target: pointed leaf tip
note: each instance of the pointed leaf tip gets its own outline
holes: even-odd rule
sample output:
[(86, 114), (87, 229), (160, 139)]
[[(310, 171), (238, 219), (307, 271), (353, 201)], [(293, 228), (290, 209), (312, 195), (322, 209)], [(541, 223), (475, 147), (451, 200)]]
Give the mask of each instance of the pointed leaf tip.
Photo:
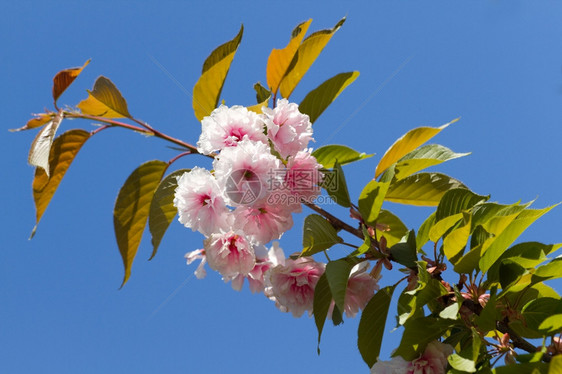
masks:
[(55, 104), (58, 99), (63, 92), (69, 87), (82, 71), (90, 62), (92, 60), (88, 59), (82, 67), (69, 68), (58, 72), (53, 79), (53, 83), (52, 94)]
[(119, 192), (114, 209), (114, 228), (117, 242), (124, 266), (125, 273), (121, 288), (125, 284), (130, 276), (132, 264), (137, 252), (147, 220), (152, 199), (163, 175), (168, 166), (166, 162), (157, 160), (153, 160), (140, 165), (127, 179)]
[(393, 164), (409, 153), (425, 143), (451, 124), (457, 122), (460, 117), (437, 128), (429, 127), (420, 127), (409, 131), (395, 142), (384, 154), (376, 168), (375, 177), (376, 178), (380, 175)]
[(321, 30), (312, 34), (302, 41), (292, 59), (279, 85), (279, 91), (284, 98), (289, 98), (295, 88), (322, 51), (336, 31), (342, 26), (345, 21), (345, 17), (331, 29)]
[(309, 115), (311, 123), (314, 123), (316, 120), (324, 111), (341, 93), (348, 86), (355, 81), (359, 74), (360, 73), (357, 71), (341, 73), (329, 79), (307, 94), (299, 106), (299, 111), (300, 111)]
[(216, 48), (205, 61), (203, 65), (202, 74), (193, 89), (193, 97), (192, 104), (195, 116), (200, 121), (211, 113), (218, 105), (221, 92), (235, 54), (242, 38), (243, 32), (243, 26), (241, 26), (239, 33), (231, 40)]
[(275, 95), (283, 78), (287, 71), (294, 57), (296, 52), (304, 37), (313, 19), (310, 19), (297, 25), (292, 32), (290, 41), (284, 49), (273, 49), (268, 58), (266, 73), (268, 86), (271, 92)]

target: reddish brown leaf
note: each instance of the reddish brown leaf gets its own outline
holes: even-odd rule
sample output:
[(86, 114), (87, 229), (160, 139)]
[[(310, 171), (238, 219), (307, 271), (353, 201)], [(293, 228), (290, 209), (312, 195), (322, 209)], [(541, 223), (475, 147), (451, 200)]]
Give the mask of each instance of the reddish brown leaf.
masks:
[(88, 60), (82, 67), (78, 67), (65, 69), (58, 72), (53, 79), (53, 87), (52, 92), (55, 103), (60, 96), (72, 83), (85, 67), (89, 64), (90, 60)]

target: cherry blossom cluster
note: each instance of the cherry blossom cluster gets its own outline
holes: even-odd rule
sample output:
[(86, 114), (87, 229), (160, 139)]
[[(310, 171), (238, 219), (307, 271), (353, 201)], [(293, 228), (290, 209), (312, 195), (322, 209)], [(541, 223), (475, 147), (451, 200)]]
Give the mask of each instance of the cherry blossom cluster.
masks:
[(447, 357), (454, 352), (453, 346), (436, 341), (432, 341), (427, 345), (423, 354), (412, 361), (407, 361), (400, 356), (395, 356), (389, 361), (378, 361), (371, 369), (371, 374), (445, 374), (447, 369), (448, 362)]
[[(186, 256), (188, 265), (197, 260), (202, 260), (194, 274), (200, 279), (206, 276), (205, 265), (220, 273), (225, 282), (230, 282), (234, 290), (241, 290), (246, 278), (250, 289), (254, 293), (262, 292), (275, 303), (279, 309), (300, 318), (306, 310), (311, 315), (315, 287), (326, 266), (310, 257), (287, 258), (277, 242), (273, 242), (269, 250), (265, 247), (293, 226), (292, 214), (302, 211), (302, 202), (312, 202), (320, 193), (320, 184), (322, 180), (321, 166), (311, 153), (312, 127), (308, 115), (299, 112), (297, 104), (279, 99), (275, 108), (262, 108), (262, 114), (255, 113), (242, 106), (220, 106), (202, 120), (202, 132), (197, 144), (199, 153), (213, 156), (213, 172), (196, 166), (179, 177), (174, 199), (179, 215), (179, 221), (187, 227), (204, 235), (203, 248), (190, 252)], [(346, 315), (353, 316), (363, 308), (378, 287), (377, 280), (366, 273), (368, 263), (363, 263), (352, 270), (345, 310)]]

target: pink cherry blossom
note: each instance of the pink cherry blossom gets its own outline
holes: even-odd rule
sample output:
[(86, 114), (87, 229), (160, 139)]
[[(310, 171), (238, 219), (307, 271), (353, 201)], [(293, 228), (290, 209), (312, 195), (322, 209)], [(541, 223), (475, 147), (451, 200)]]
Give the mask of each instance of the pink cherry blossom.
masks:
[[(345, 315), (349, 318), (355, 317), (359, 310), (363, 310), (374, 294), (375, 290), (379, 290), (378, 280), (365, 271), (369, 268), (369, 262), (365, 261), (355, 265), (352, 269), (348, 281), (344, 302)], [(335, 304), (333, 301), (329, 311), (329, 317), (331, 315)]]
[(275, 109), (265, 108), (262, 109), (265, 116), (268, 136), (281, 156), (285, 159), (289, 156), (296, 155), (297, 152), (305, 149), (312, 138), (312, 125), (310, 121), (309, 116), (300, 112), (296, 103), (290, 103), (285, 99), (279, 99)]
[(265, 275), (267, 270), (284, 262), (285, 259), (283, 251), (279, 246), (279, 242), (273, 242), (269, 251), (266, 250), (264, 246), (258, 246), (254, 247), (256, 256), (256, 264), (250, 273), (246, 275), (239, 275), (232, 279), (232, 285), (233, 289), (240, 291), (243, 285), (244, 279), (248, 280), (249, 287), (252, 293), (264, 292), (265, 286)]
[(320, 184), (323, 178), (322, 173), (318, 170), (322, 167), (317, 161), (315, 157), (311, 155), (311, 149), (303, 151), (300, 151), (294, 156), (289, 157), (287, 164), (287, 170), (283, 180), (284, 192), (288, 194), (292, 198), (287, 198), (288, 203), (292, 203), (292, 205), (296, 205), (292, 210), (301, 212), (301, 201), (312, 203), (321, 191)]
[(239, 207), (235, 209), (233, 213), (234, 219), (234, 227), (241, 230), (247, 235), (254, 239), (259, 244), (266, 244), (272, 240), (279, 239), (283, 233), (289, 230), (293, 225), (293, 220), (290, 211), (286, 205), (270, 205), (265, 203), (249, 207)]
[(234, 206), (245, 205), (252, 205), (264, 200), (268, 192), (271, 182), (271, 178), (275, 178), (276, 171), (281, 170), (281, 163), (279, 159), (272, 154), (269, 146), (263, 143), (246, 139), (239, 142), (237, 147), (233, 147), (225, 148), (218, 156), (213, 163), (215, 171), (215, 175), (219, 184), (225, 191), (226, 196), (229, 198), (229, 204)]
[(295, 260), (287, 259), (284, 265), (280, 264), (270, 269), (266, 274), (266, 285), (265, 293), (271, 300), (275, 301), (277, 307), (284, 312), (291, 312), (294, 317), (301, 317), (306, 310), (311, 316), (313, 307), (314, 291), (316, 285), (320, 277), (324, 272), (325, 268), (325, 264), (316, 262), (312, 257), (301, 257)]
[(197, 279), (201, 279), (205, 278), (206, 274), (206, 270), (205, 270), (204, 266), (206, 262), (206, 257), (204, 249), (200, 249), (187, 253), (185, 257), (187, 261), (187, 265), (190, 265), (193, 261), (197, 260), (201, 260), (201, 261), (196, 270), (194, 273), (197, 278)]
[(216, 233), (211, 234), (209, 238), (204, 241), (205, 254), (210, 267), (220, 273), (225, 280), (229, 280), (239, 275), (246, 275), (250, 273), (256, 264), (255, 254), (251, 244), (246, 238), (242, 232), (228, 231), (230, 232)]
[(178, 210), (179, 216), (178, 220), (187, 227), (197, 230), (206, 236), (221, 229), (229, 226), (230, 211), (226, 205), (223, 194), (212, 174), (204, 168), (195, 167), (189, 172), (185, 173), (179, 178), (173, 202)]
[(445, 374), (448, 364), (447, 357), (453, 353), (454, 351), (453, 347), (447, 344), (442, 343), (438, 341), (432, 341), (427, 346), (422, 356), (412, 361), (408, 373), (417, 374)]
[(264, 133), (264, 123), (262, 118), (255, 113), (242, 106), (236, 106), (228, 107), (222, 104), (209, 115), (202, 120), (202, 131), (198, 143), (198, 151), (204, 154), (210, 154), (215, 151), (219, 151), (227, 147), (236, 146), (238, 142), (244, 139), (267, 143), (267, 138)]

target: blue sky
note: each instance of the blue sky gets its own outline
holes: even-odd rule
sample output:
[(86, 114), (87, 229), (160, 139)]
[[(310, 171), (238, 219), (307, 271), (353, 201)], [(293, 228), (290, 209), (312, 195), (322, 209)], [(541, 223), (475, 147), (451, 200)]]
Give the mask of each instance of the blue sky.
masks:
[[(58, 103), (76, 105), (100, 74), (111, 78), (127, 100), (131, 114), (170, 134), (195, 144), (201, 130), (191, 110), (191, 98), (152, 61), (157, 60), (189, 93), (198, 78), (205, 58), (217, 46), (233, 37), (243, 22), (245, 31), (222, 95), (227, 104), (254, 105), (253, 83), (265, 80), (265, 65), (271, 48), (284, 48), (294, 25), (313, 17), (312, 31), (331, 27), (344, 15), (348, 19), (292, 95), (297, 102), (326, 79), (340, 72), (359, 70), (361, 75), (314, 124), (316, 147), (333, 142), (378, 155), (344, 168), (353, 199), (372, 177), (377, 161), (391, 143), (411, 128), (424, 125), (438, 126), (460, 116), (462, 120), (438, 135), (435, 141), (471, 155), (436, 168), (461, 180), (478, 194), (492, 194), (492, 200), (504, 203), (533, 200), (541, 208), (561, 201), (560, 141), (562, 133), (562, 3), (510, 1), (447, 2), (330, 1), (318, 2), (222, 2), (196, 3), (174, 1), (2, 2), (1, 23), (0, 81), (4, 128), (0, 134), (3, 208), (0, 251), (0, 371), (10, 373), (201, 373), (291, 372), (354, 373), (369, 372), (356, 350), (357, 318), (324, 332), (320, 357), (316, 353), (316, 328), (313, 320), (280, 313), (269, 300), (246, 290), (235, 292), (214, 273), (201, 282), (191, 276), (195, 268), (186, 266), (182, 255), (201, 246), (201, 236), (173, 223), (156, 257), (150, 263), (150, 238), (144, 236), (129, 282), (121, 291), (122, 265), (113, 234), (112, 208), (121, 184), (136, 166), (150, 159), (168, 160), (175, 154), (161, 141), (116, 129), (102, 132), (87, 143), (67, 174), (43, 218), (34, 240), (27, 240), (35, 221), (30, 187), (34, 170), (26, 164), (28, 148), (36, 132), (10, 133), (6, 130), (22, 126), (32, 114), (50, 106), (52, 77), (59, 70), (93, 60)], [(531, 227), (522, 239), (556, 243), (561, 241), (562, 209), (556, 208)], [(431, 209), (388, 205), (411, 227), (419, 225)], [(289, 253), (300, 250), (302, 217), (298, 217), (294, 229), (283, 237), (280, 245)], [(209, 166), (206, 158), (184, 158), (178, 167)], [(399, 332), (388, 334), (382, 353), (387, 356), (396, 344)], [(87, 121), (65, 121), (63, 128), (93, 128)], [(344, 210), (333, 211), (346, 218)], [(344, 249), (332, 249), (343, 256)]]

